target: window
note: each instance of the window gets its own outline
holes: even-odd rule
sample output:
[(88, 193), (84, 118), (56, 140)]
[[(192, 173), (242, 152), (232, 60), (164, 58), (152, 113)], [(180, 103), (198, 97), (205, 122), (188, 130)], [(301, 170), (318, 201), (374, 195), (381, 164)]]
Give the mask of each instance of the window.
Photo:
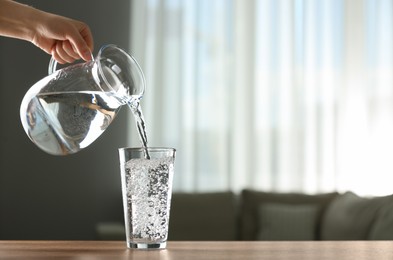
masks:
[[(386, 0), (307, 0), (165, 0), (135, 1), (133, 5), (131, 52), (141, 64), (147, 80), (147, 91), (141, 103), (145, 114), (150, 146), (172, 146), (178, 149), (176, 167), (175, 190), (190, 191), (258, 189), (280, 191), (321, 192), (335, 190), (344, 191), (349, 190), (362, 194), (388, 194), (392, 192), (387, 180), (393, 172), (393, 160), (389, 159), (393, 152), (393, 104), (392, 1)], [(134, 145), (140, 145), (134, 133), (131, 138)]]

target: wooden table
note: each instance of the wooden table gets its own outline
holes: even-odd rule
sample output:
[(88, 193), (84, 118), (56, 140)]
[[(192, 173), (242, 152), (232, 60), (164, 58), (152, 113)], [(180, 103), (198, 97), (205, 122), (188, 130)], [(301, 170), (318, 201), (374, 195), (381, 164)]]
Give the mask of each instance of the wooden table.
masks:
[(393, 241), (344, 241), (286, 242), (172, 242), (168, 242), (167, 249), (163, 250), (143, 250), (127, 249), (125, 242), (113, 241), (0, 241), (0, 259), (76, 259), (80, 260), (89, 259), (136, 259), (140, 260), (149, 259), (174, 260), (194, 260), (215, 259), (230, 260), (265, 259), (274, 260), (278, 259), (321, 260), (327, 259), (338, 260), (360, 260), (364, 259), (381, 260), (389, 260), (393, 259)]

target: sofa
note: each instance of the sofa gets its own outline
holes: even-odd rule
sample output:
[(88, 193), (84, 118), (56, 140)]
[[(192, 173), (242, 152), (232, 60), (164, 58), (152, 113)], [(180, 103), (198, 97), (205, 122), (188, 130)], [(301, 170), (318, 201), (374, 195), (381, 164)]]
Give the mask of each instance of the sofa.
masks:
[[(186, 240), (190, 241), (199, 240), (219, 240), (223, 241), (234, 240), (267, 240), (271, 241), (279, 240), (393, 240), (393, 195), (377, 197), (361, 197), (352, 192), (339, 193), (335, 192), (319, 194), (285, 193), (264, 192), (246, 189), (239, 194), (231, 192), (199, 193), (173, 193), (169, 229), (169, 240), (177, 241)], [(123, 223), (98, 223), (97, 228), (98, 239), (109, 240), (125, 240)]]

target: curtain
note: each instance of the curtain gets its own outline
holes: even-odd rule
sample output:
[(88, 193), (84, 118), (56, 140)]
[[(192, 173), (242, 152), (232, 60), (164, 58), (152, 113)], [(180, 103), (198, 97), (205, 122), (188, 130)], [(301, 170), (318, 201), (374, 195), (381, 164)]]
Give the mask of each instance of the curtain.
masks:
[[(393, 186), (389, 182), (393, 173), (393, 46), (393, 2), (388, 0), (132, 0), (132, 28), (130, 52), (139, 62), (145, 74), (147, 85), (145, 94), (141, 102), (147, 126), (149, 146), (171, 146), (177, 149), (174, 190), (194, 192), (229, 190), (238, 191), (247, 188), (269, 191), (288, 192), (293, 191), (310, 193), (351, 190), (360, 194), (376, 195), (393, 193)], [(140, 146), (133, 122), (129, 122), (130, 143)]]

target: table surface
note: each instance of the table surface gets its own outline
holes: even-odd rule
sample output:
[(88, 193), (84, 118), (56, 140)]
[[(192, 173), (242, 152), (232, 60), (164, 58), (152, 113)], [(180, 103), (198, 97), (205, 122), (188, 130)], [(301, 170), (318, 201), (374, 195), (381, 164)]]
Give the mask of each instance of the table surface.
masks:
[(327, 241), (277, 242), (238, 242), (234, 241), (228, 242), (182, 242), (170, 241), (167, 245), (167, 249), (159, 250), (148, 250), (126, 249), (126, 242), (118, 241), (0, 241), (0, 259), (78, 259), (78, 260), (89, 259), (161, 259), (165, 260), (210, 259), (214, 260), (219, 259), (227, 260), (266, 259), (272, 260), (279, 259), (311, 260), (315, 259), (319, 260), (330, 259), (339, 260), (352, 259), (350, 260), (373, 259), (381, 260), (388, 259), (393, 259), (393, 241)]

